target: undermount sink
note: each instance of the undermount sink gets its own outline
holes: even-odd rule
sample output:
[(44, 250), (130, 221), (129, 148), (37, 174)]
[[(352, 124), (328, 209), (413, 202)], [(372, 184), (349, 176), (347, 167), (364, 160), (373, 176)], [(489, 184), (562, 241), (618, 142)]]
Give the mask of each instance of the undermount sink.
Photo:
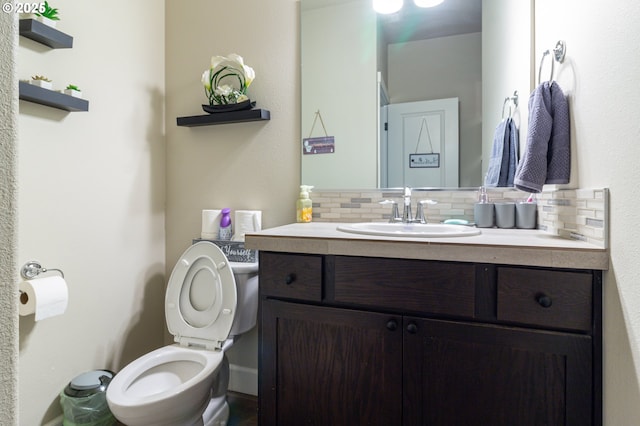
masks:
[(396, 223), (363, 222), (365, 223), (342, 224), (338, 226), (337, 230), (350, 233), (369, 235), (398, 237), (417, 238), (452, 237), (474, 236), (482, 233), (478, 228), (469, 226), (448, 224)]

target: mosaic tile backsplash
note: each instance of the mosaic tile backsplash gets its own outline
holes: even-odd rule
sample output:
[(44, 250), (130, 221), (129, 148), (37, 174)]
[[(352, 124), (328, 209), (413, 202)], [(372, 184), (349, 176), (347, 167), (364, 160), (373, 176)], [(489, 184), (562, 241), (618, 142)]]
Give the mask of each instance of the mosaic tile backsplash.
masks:
[[(534, 196), (538, 205), (537, 228), (561, 237), (582, 240), (606, 248), (607, 244), (608, 204), (608, 189), (573, 189), (547, 190)], [(375, 190), (343, 190), (339, 191), (314, 191), (311, 195), (313, 203), (313, 220), (319, 222), (383, 222), (389, 220), (392, 208), (388, 205), (380, 205), (379, 202), (387, 199), (397, 201), (402, 215), (402, 202), (401, 191)], [(427, 222), (435, 223), (450, 219), (465, 219), (473, 223), (473, 211), (477, 198), (477, 190), (426, 190), (414, 189), (412, 195), (412, 211), (415, 215), (418, 201), (426, 199), (437, 201), (436, 205), (425, 205)], [(490, 202), (525, 201), (529, 194), (513, 189), (487, 188)]]

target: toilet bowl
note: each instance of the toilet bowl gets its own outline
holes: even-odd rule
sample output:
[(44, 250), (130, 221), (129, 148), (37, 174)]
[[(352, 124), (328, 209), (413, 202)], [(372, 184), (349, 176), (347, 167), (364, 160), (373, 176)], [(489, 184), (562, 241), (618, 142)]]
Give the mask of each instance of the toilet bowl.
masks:
[(223, 352), (181, 347), (175, 344), (157, 349), (134, 361), (117, 374), (119, 381), (110, 385), (107, 391), (107, 398), (111, 411), (118, 420), (127, 425), (194, 425), (210, 401), (210, 391), (214, 378), (223, 358)]
[[(258, 298), (257, 285), (257, 264), (237, 264), (229, 262), (220, 249), (210, 242), (201, 241), (188, 248), (174, 267), (166, 290), (165, 309), (168, 329), (174, 336), (175, 343), (155, 350), (133, 361), (114, 376), (107, 390), (107, 401), (114, 416), (121, 422), (129, 426), (146, 425), (168, 426), (173, 425), (222, 425), (226, 423), (229, 411), (224, 397), (228, 380), (216, 380), (218, 373), (228, 368), (224, 353), (233, 343), (233, 337), (252, 329), (256, 322)], [(215, 396), (212, 389), (217, 386), (225, 389), (215, 389)]]

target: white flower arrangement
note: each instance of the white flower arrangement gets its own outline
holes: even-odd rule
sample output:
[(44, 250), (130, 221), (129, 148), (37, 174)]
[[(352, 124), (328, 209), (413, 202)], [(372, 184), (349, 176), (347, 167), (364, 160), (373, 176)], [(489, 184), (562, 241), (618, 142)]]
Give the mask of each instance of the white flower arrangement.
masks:
[(204, 86), (210, 105), (223, 105), (234, 104), (249, 100), (246, 94), (249, 87), (255, 77), (255, 71), (249, 66), (245, 64), (242, 57), (234, 53), (227, 56), (213, 56), (211, 59), (211, 64), (210, 68), (204, 71), (201, 81)]

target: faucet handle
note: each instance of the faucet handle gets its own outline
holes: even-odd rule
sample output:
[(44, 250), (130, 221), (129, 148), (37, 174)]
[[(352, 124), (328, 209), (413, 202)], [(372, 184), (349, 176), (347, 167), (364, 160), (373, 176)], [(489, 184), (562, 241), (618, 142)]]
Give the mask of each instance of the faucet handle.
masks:
[(384, 200), (379, 202), (380, 205), (391, 205), (392, 207), (392, 211), (389, 222), (395, 222), (401, 220), (398, 208), (398, 204), (396, 201), (390, 200)]
[(427, 223), (425, 212), (424, 213), (425, 209), (424, 204), (433, 205), (437, 204), (437, 201), (432, 200), (428, 199), (424, 199), (426, 200), (421, 200), (417, 202), (417, 209), (416, 218), (415, 220), (420, 223)]

